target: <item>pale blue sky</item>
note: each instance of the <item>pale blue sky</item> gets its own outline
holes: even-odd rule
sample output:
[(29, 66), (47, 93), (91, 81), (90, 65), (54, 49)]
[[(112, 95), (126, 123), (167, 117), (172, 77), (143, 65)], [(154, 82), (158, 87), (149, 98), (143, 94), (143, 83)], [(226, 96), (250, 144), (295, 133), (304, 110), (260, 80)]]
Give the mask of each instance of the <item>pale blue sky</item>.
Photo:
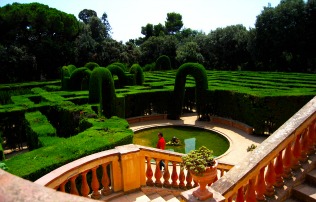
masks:
[(256, 16), (260, 14), (264, 7), (270, 3), (273, 8), (280, 3), (280, 0), (36, 0), (0, 0), (0, 7), (15, 2), (23, 3), (38, 2), (68, 13), (74, 14), (77, 18), (80, 11), (84, 9), (91, 9), (97, 12), (99, 18), (105, 11), (108, 16), (108, 20), (112, 28), (112, 38), (116, 40), (125, 42), (130, 39), (134, 39), (140, 37), (144, 37), (141, 33), (141, 27), (148, 23), (155, 24), (161, 23), (162, 25), (166, 21), (167, 13), (174, 12), (181, 14), (183, 23), (185, 28), (190, 28), (196, 30), (201, 30), (207, 34), (211, 31), (219, 27), (225, 27), (229, 25), (243, 24), (247, 28), (255, 26)]

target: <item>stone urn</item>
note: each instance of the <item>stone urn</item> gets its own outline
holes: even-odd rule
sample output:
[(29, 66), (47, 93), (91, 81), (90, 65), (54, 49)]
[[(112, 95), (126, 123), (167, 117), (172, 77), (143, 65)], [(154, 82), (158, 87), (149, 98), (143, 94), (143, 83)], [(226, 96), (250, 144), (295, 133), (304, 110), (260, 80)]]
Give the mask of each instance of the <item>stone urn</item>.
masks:
[(206, 186), (209, 184), (213, 183), (217, 176), (217, 167), (218, 163), (216, 160), (215, 163), (213, 166), (206, 168), (205, 172), (201, 174), (197, 175), (194, 172), (190, 171), (190, 173), (194, 181), (195, 181), (199, 184), (199, 188), (195, 191), (192, 194), (192, 195), (200, 200), (205, 200), (213, 197), (213, 193), (208, 190)]

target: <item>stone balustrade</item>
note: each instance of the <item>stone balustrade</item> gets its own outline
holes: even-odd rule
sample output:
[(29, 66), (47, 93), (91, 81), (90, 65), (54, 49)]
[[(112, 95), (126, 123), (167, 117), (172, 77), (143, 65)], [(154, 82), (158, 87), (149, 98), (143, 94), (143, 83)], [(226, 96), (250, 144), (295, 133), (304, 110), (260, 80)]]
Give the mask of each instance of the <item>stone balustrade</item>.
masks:
[(212, 189), (218, 192), (225, 197), (226, 201), (248, 201), (265, 200), (266, 197), (284, 199), (290, 195), (291, 189), (288, 187), (286, 192), (283, 193), (284, 196), (280, 196), (279, 192), (277, 197), (275, 196), (275, 189), (284, 185), (284, 179), (290, 178), (295, 170), (300, 168), (300, 165), (308, 159), (310, 154), (315, 154), (316, 134), (315, 135), (316, 125), (316, 97), (315, 97), (294, 115), (276, 131), (263, 142), (253, 151), (248, 154), (241, 163), (233, 168), (225, 175), (211, 186)]
[[(80, 196), (89, 197), (96, 199), (100, 199), (103, 197), (115, 192), (128, 192), (139, 188), (143, 186), (152, 186), (186, 190), (197, 186), (188, 172), (180, 168), (182, 154), (174, 152), (136, 145), (131, 144), (129, 145), (119, 146), (114, 149), (101, 152), (76, 160), (57, 169), (37, 180), (35, 183), (60, 191)], [(223, 176), (234, 165), (223, 164), (219, 163), (218, 169), (219, 177)], [(161, 160), (165, 162), (166, 167), (163, 173), (158, 166)]]

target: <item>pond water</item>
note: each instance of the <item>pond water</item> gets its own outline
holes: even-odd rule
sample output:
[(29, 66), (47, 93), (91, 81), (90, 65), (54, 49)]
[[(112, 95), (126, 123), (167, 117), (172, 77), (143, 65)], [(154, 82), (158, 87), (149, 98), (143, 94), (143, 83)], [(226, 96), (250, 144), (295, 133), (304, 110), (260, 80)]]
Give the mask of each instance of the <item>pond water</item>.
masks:
[[(157, 132), (162, 132), (164, 136), (165, 140), (167, 144), (165, 149), (168, 150), (183, 153), (187, 153), (192, 150), (197, 149), (202, 146), (205, 146), (213, 151), (214, 156), (219, 156), (225, 153), (229, 148), (229, 142), (226, 137), (220, 134), (213, 131), (195, 127), (189, 126), (162, 126), (160, 127), (156, 127), (145, 129), (135, 132), (133, 142), (135, 144), (156, 148), (156, 146), (158, 139)], [(168, 145), (168, 143), (172, 143), (172, 139), (175, 137), (179, 140), (180, 144)]]

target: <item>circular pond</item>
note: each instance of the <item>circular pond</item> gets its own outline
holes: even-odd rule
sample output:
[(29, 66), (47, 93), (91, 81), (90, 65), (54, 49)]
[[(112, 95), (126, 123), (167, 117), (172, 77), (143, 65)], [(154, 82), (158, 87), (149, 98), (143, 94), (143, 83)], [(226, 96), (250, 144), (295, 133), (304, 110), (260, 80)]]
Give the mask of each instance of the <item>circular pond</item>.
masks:
[[(229, 148), (230, 144), (227, 138), (220, 134), (214, 131), (196, 127), (188, 126), (159, 126), (140, 130), (135, 132), (133, 142), (135, 144), (156, 148), (156, 145), (158, 140), (157, 136), (158, 132), (162, 132), (164, 136), (166, 143), (166, 150), (169, 150), (182, 153), (187, 153), (192, 150), (197, 149), (202, 146), (205, 146), (213, 151), (214, 156), (219, 156), (225, 153)], [(175, 136), (180, 144), (177, 144), (177, 141), (172, 141)]]

